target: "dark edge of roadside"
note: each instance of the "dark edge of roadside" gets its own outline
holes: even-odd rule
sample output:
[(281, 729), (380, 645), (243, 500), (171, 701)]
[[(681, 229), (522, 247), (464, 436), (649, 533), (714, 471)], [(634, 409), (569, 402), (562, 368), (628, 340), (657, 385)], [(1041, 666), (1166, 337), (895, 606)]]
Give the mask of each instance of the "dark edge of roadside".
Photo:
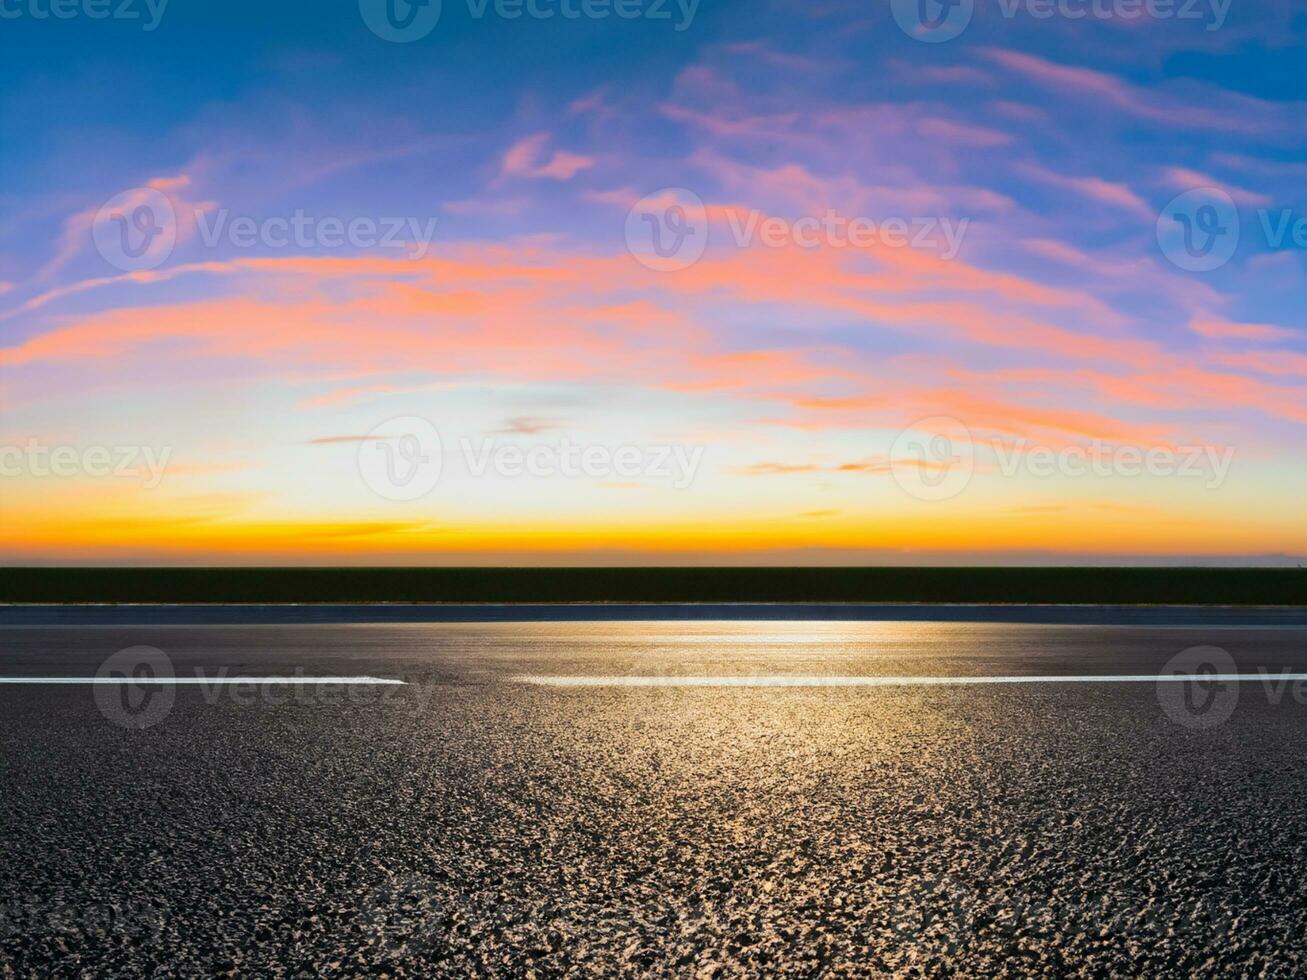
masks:
[(167, 604), (0, 604), (0, 627), (109, 626), (435, 624), (587, 622), (704, 622), (708, 621), (841, 622), (930, 622), (964, 624), (1004, 624), (1166, 627), (1307, 627), (1307, 606), (1136, 605), (924, 603), (611, 603), (351, 603), (297, 604), (293, 603)]

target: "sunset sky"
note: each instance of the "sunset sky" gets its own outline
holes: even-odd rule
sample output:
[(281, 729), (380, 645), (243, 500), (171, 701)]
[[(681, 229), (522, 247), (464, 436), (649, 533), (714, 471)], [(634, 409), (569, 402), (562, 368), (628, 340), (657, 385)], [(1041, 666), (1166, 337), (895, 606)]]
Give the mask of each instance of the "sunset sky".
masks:
[[(43, 16), (48, 0), (11, 0), (0, 28), (0, 560), (10, 563), (860, 563), (1159, 561), (1295, 562), (1307, 549), (1307, 13), (1289, 0), (1177, 3), (1173, 16), (1065, 15), (1090, 5), (980, 0), (956, 38), (914, 36), (900, 24), (916, 7), (878, 0), (625, 0), (629, 16), (513, 17), (502, 1), (446, 0), (425, 36), (394, 41), (378, 36), (373, 2), (132, 4), (138, 18)], [(388, 493), (377, 461), (408, 461), (413, 418), (439, 433), (439, 470)], [(139, 256), (114, 247), (143, 228), (152, 236)], [(536, 0), (541, 11), (582, 10), (582, 0)], [(63, 472), (41, 461), (62, 448)]]

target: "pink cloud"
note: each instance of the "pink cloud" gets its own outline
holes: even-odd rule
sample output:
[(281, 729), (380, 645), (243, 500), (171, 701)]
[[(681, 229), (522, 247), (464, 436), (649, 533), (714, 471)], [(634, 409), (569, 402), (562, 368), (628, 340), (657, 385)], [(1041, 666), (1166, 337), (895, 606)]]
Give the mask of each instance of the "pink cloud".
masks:
[(746, 56), (766, 65), (783, 70), (813, 73), (831, 73), (832, 64), (826, 59), (814, 58), (778, 50), (765, 42), (760, 41), (730, 43), (722, 46), (722, 50), (731, 54)]
[[(199, 216), (211, 212), (216, 206), (215, 202), (190, 199), (187, 192), (192, 183), (192, 177), (186, 173), (149, 179), (143, 186), (125, 189), (127, 194), (123, 202), (124, 209), (151, 202), (147, 191), (156, 191), (165, 195), (171, 204), (175, 219), (175, 242), (182, 245), (195, 235)], [(92, 249), (94, 223), (103, 202), (69, 216), (65, 221), (54, 255), (37, 272), (33, 278), (39, 282), (47, 282), (78, 256)]]
[(446, 383), (410, 384), (377, 383), (364, 385), (352, 385), (333, 388), (321, 394), (301, 400), (296, 407), (303, 409), (330, 408), (339, 407), (375, 396), (447, 389), (454, 385)]
[(716, 136), (723, 137), (742, 137), (765, 138), (769, 132), (775, 133), (778, 128), (788, 128), (799, 119), (798, 113), (786, 113), (774, 115), (746, 115), (706, 112), (667, 102), (659, 107), (660, 113), (670, 119), (703, 129)]
[(1043, 182), (1097, 202), (1110, 205), (1130, 212), (1147, 220), (1155, 220), (1156, 212), (1138, 195), (1126, 185), (1112, 182), (1093, 176), (1077, 177), (1059, 173), (1035, 164), (1024, 164), (1017, 167), (1018, 171)]
[(959, 146), (974, 148), (989, 148), (1008, 145), (1014, 141), (1009, 134), (996, 130), (978, 126), (960, 123), (938, 118), (927, 118), (917, 124), (917, 132), (928, 139), (937, 140)]
[(509, 217), (518, 215), (529, 209), (530, 201), (526, 198), (516, 197), (514, 198), (476, 198), (446, 202), (441, 206), (452, 214), (477, 216), (490, 215), (501, 217)]
[(1236, 203), (1251, 207), (1259, 207), (1269, 205), (1273, 199), (1269, 196), (1225, 183), (1204, 173), (1181, 167), (1172, 166), (1163, 169), (1162, 180), (1171, 187), (1183, 191), (1200, 188), (1212, 188), (1220, 190), (1229, 195)]
[(934, 84), (975, 86), (993, 84), (993, 78), (986, 72), (973, 66), (952, 65), (948, 66), (923, 66), (901, 61), (892, 63), (899, 75), (906, 80)]
[(989, 103), (989, 109), (995, 113), (1024, 123), (1045, 123), (1048, 118), (1045, 112), (1035, 107), (1009, 100), (997, 100)]
[[(1114, 76), (1096, 70), (1060, 64), (1040, 57), (1010, 50), (990, 48), (981, 51), (983, 57), (1033, 81), (1081, 96), (1100, 100), (1110, 107), (1148, 121), (1176, 128), (1195, 128), (1248, 134), (1274, 132), (1279, 126), (1278, 109), (1271, 103), (1249, 97), (1221, 91), (1207, 97), (1201, 105), (1183, 102), (1128, 83)], [(1210, 108), (1213, 103), (1220, 103), (1221, 109)]]
[[(1172, 355), (1155, 342), (1131, 336), (1126, 318), (1086, 294), (908, 249), (711, 249), (698, 264), (669, 275), (650, 272), (623, 254), (599, 256), (523, 245), (448, 247), (422, 261), (365, 256), (260, 258), (208, 264), (204, 272), (240, 285), (235, 295), (171, 305), (141, 305), (70, 317), (0, 352), (0, 366), (85, 362), (109, 378), (159, 371), (169, 357), (205, 358), (243, 376), (331, 373), (337, 387), (302, 401), (300, 407), (329, 408), (413, 386), (377, 376), (424, 373), (454, 382), (479, 376), (511, 381), (639, 384), (696, 395), (773, 400), (799, 413), (781, 423), (815, 428), (866, 425), (875, 416), (901, 422), (905, 412), (963, 415), (993, 429), (1114, 438), (1164, 438), (1166, 426), (1081, 407), (1085, 389), (1121, 405), (1193, 411), (1219, 402), (1307, 425), (1303, 391), (1230, 373), (1237, 366), (1260, 372), (1261, 362), (1238, 365)], [(938, 367), (920, 370), (900, 359), (890, 363), (816, 340), (794, 349), (740, 347), (718, 331), (719, 315), (756, 306), (804, 310), (808, 316), (954, 343), (959, 351), (988, 348), (1053, 366), (993, 383), (966, 377), (967, 396), (940, 387)], [(1014, 400), (1014, 383), (1044, 384)], [(1223, 330), (1199, 319), (1198, 333)], [(727, 208), (713, 206), (718, 222)]]
[(568, 112), (572, 114), (603, 113), (607, 107), (607, 85), (598, 88), (587, 95), (576, 99), (569, 103)]
[(1302, 336), (1298, 332), (1275, 325), (1252, 323), (1238, 323), (1210, 317), (1194, 318), (1189, 325), (1191, 330), (1207, 338), (1217, 340), (1243, 340), (1261, 342), (1271, 342), (1296, 338)]
[(593, 158), (557, 149), (545, 160), (544, 155), (551, 136), (547, 133), (537, 133), (520, 140), (506, 151), (501, 162), (501, 176), (540, 178), (566, 182), (583, 170), (593, 167), (596, 162)]
[(1216, 362), (1227, 366), (1249, 369), (1263, 374), (1307, 377), (1307, 356), (1296, 352), (1281, 350), (1269, 350), (1231, 354), (1223, 354), (1216, 357)]

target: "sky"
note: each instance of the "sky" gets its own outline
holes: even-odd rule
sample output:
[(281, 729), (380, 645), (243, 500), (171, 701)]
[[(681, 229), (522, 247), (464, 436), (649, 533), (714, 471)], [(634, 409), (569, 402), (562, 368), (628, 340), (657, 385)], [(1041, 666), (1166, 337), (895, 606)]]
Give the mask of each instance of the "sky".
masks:
[(426, 0), (203, 3), (191, 0), (0, 0), (0, 561), (27, 564), (779, 564), (1134, 563), (1297, 564), (1307, 551), (1307, 72), (1307, 12), (1285, 0)]

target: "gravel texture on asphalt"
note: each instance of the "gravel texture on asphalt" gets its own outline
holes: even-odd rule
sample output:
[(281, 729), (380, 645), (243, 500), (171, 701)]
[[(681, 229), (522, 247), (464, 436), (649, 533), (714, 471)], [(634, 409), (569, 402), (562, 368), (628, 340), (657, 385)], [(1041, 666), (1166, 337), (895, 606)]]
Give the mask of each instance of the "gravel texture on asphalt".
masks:
[[(176, 674), (364, 674), (408, 680), (394, 688), (170, 688), (109, 688), (0, 685), (0, 976), (372, 974), (941, 975), (1303, 976), (1307, 964), (1307, 685), (1276, 685), (1275, 672), (1307, 669), (1307, 629), (1130, 628), (898, 623), (605, 623), (560, 624), (37, 628), (0, 628), (0, 676), (93, 675), (113, 652), (144, 644), (164, 650)], [(870, 688), (544, 687), (512, 682), (519, 674), (660, 676), (1156, 673), (1182, 649), (1220, 646), (1240, 671), (1270, 670), (1269, 682), (1199, 690), (1178, 708), (1152, 684)]]

